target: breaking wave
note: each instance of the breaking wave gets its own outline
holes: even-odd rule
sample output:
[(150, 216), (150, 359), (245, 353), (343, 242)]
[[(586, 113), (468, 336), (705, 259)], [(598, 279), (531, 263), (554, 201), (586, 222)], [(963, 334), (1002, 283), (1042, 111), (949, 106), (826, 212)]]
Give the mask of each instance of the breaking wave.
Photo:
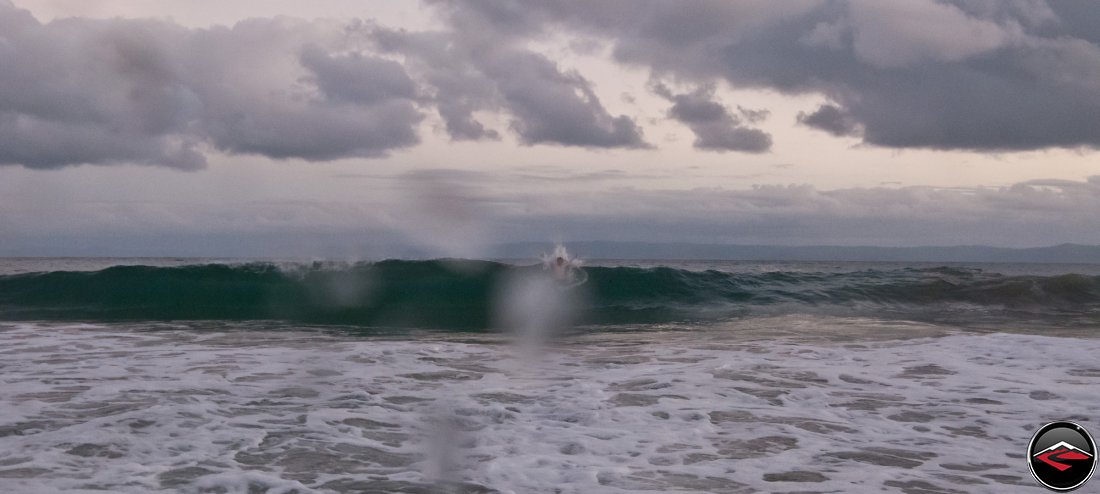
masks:
[[(340, 265), (322, 263), (284, 266), (266, 263), (197, 265), (177, 267), (117, 266), (93, 272), (62, 271), (0, 276), (0, 320), (162, 321), (167, 320), (279, 320), (311, 324), (330, 324), (372, 327), (480, 330), (493, 328), (494, 305), (507, 278), (521, 274), (542, 275), (538, 266), (513, 266), (496, 262), (459, 260), (393, 261)], [(1006, 276), (974, 269), (950, 268), (871, 270), (838, 273), (693, 271), (670, 268), (588, 267), (589, 282), (578, 288), (579, 322), (596, 327), (621, 324), (699, 322), (788, 313), (824, 313), (963, 322), (1005, 319), (1036, 321), (1063, 318), (1091, 324), (1100, 321), (1100, 277), (1071, 274), (1055, 276)]]

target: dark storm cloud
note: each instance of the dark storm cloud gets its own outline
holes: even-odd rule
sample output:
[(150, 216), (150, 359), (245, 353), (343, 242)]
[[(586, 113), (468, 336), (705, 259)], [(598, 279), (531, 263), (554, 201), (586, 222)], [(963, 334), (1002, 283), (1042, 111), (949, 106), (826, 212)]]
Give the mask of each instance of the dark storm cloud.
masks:
[(800, 112), (797, 118), (798, 122), (807, 126), (825, 131), (835, 136), (849, 136), (858, 135), (859, 131), (859, 125), (853, 116), (844, 110), (833, 105), (821, 105), (817, 110), (811, 113)]
[(446, 8), (466, 26), (476, 26), (482, 33), (493, 30), (502, 38), (539, 37), (563, 29), (610, 40), (616, 61), (650, 68), (654, 73), (702, 83), (722, 78), (735, 87), (772, 89), (787, 93), (822, 94), (863, 128), (863, 141), (880, 146), (983, 150), (1021, 150), (1051, 147), (1100, 147), (1100, 30), (1096, 29), (1100, 8), (1095, 2), (987, 1), (978, 0), (881, 2), (868, 0), (831, 0), (784, 2), (692, 2), (689, 9), (681, 2), (614, 0), (599, 2), (560, 0), (529, 4), (511, 0), (449, 2)]
[[(204, 167), (209, 151), (317, 161), (356, 157), (381, 157), (419, 142), (418, 129), (426, 111), (437, 110), (450, 136), (458, 140), (499, 139), (502, 134), (474, 118), (479, 112), (505, 114), (520, 143), (594, 147), (648, 147), (637, 124), (629, 116), (609, 114), (596, 96), (589, 80), (523, 45), (458, 31), (411, 33), (390, 30), (363, 22), (302, 21), (288, 18), (250, 19), (231, 26), (192, 30), (167, 21), (64, 19), (44, 24), (6, 0), (0, 2), (0, 164), (18, 164), (33, 168), (54, 168), (78, 164), (138, 163), (188, 169)], [(400, 60), (362, 51), (370, 45)]]
[[(830, 103), (805, 109), (799, 122), (838, 135), (859, 135), (866, 143), (883, 146), (978, 150), (1024, 150), (1054, 147), (1100, 147), (1100, 9), (1094, 1), (971, 0), (882, 2), (869, 0), (725, 1), (674, 2), (651, 0), (549, 0), (532, 3), (509, 0), (431, 2), (445, 25), (436, 31), (408, 32), (362, 22), (299, 21), (287, 18), (251, 19), (232, 26), (192, 30), (167, 21), (65, 18), (44, 24), (6, 0), (0, 0), (0, 163), (50, 169), (75, 164), (139, 163), (189, 169), (204, 167), (209, 152), (252, 154), (279, 159), (329, 160), (353, 157), (378, 157), (419, 143), (418, 130), (427, 112), (437, 112), (452, 140), (494, 140), (509, 131), (522, 143), (597, 148), (650, 148), (633, 116), (612, 113), (599, 99), (590, 78), (532, 47), (548, 41), (583, 50), (591, 58), (607, 46), (613, 62), (649, 70), (655, 80), (674, 81), (682, 87), (707, 87), (720, 81), (731, 86), (820, 96)], [(766, 116), (761, 110), (729, 109), (698, 91), (672, 95), (670, 115), (692, 129), (699, 149), (759, 152), (771, 148), (771, 136), (750, 126)], [(484, 115), (503, 115), (507, 128), (493, 128)]]
[(399, 64), (351, 51), (340, 27), (282, 19), (245, 21), (231, 28), (192, 30), (162, 21), (65, 19), (43, 24), (5, 0), (0, 0), (0, 164), (19, 164), (34, 168), (54, 168), (72, 164), (133, 162), (189, 169), (205, 166), (204, 150), (212, 148), (227, 152), (313, 160), (381, 156), (392, 150), (419, 142), (415, 130), (422, 117), (416, 106), (415, 86)]
[(410, 64), (436, 92), (436, 102), (452, 139), (498, 138), (496, 131), (488, 130), (471, 115), (478, 110), (504, 110), (511, 118), (510, 127), (525, 145), (543, 144), (603, 148), (621, 147), (630, 148), (647, 147), (640, 128), (629, 116), (613, 116), (607, 111), (593, 91), (590, 82), (577, 72), (563, 70), (552, 60), (519, 44), (512, 44), (505, 38), (486, 38), (475, 30), (413, 33), (379, 28), (373, 34), (380, 49), (405, 56)]
[(764, 121), (770, 116), (771, 112), (765, 109), (751, 109), (738, 106), (737, 109), (740, 116), (750, 123), (759, 123)]
[(395, 97), (410, 99), (415, 99), (415, 85), (406, 73), (402, 65), (394, 61), (365, 57), (361, 54), (333, 55), (316, 46), (308, 46), (302, 50), (300, 58), (302, 65), (314, 73), (311, 78), (328, 99), (336, 103), (373, 104)]
[(511, 125), (525, 144), (551, 143), (589, 147), (644, 147), (641, 130), (633, 120), (623, 115), (614, 117), (605, 110), (591, 88), (588, 81), (577, 73), (564, 73), (551, 61), (542, 55), (527, 51), (517, 50), (495, 54), (485, 61), (485, 70), (496, 82), (498, 88), (513, 116)]
[(470, 55), (463, 47), (452, 43), (448, 33), (438, 32), (411, 33), (403, 30), (393, 30), (371, 25), (367, 30), (380, 49), (386, 52), (405, 55), (408, 68), (419, 75), (433, 91), (432, 98), (451, 138), (457, 140), (500, 139), (500, 134), (474, 118), (473, 113), (478, 110), (495, 111), (500, 108), (496, 90), (492, 81), (468, 61)]
[[(673, 103), (668, 112), (669, 117), (681, 122), (690, 128), (696, 137), (693, 146), (698, 149), (714, 151), (737, 151), (755, 153), (767, 152), (771, 147), (772, 140), (770, 135), (760, 130), (743, 126), (739, 118), (733, 115), (721, 104), (715, 100), (715, 89), (713, 85), (704, 85), (688, 93), (676, 94), (663, 84), (654, 82), (651, 87), (655, 93)], [(759, 111), (752, 116), (759, 117)]]
[(144, 161), (182, 168), (194, 168), (204, 165), (204, 159), (196, 149), (197, 139), (191, 134), (179, 132), (194, 115), (193, 95), (179, 79), (179, 68), (166, 60), (164, 45), (183, 36), (180, 31), (145, 22), (133, 23), (121, 31), (114, 22), (91, 23), (71, 19), (43, 26), (28, 14), (0, 0), (0, 164), (20, 163), (30, 167), (47, 168), (86, 162)]

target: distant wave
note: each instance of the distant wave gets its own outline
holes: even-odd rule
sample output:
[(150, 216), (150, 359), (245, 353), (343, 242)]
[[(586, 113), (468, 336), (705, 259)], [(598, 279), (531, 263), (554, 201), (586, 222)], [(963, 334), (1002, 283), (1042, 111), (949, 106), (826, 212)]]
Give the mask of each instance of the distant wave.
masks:
[[(64, 271), (0, 276), (0, 320), (160, 321), (165, 320), (281, 320), (313, 324), (332, 324), (377, 327), (479, 330), (492, 328), (495, 300), (506, 277), (519, 273), (539, 273), (539, 266), (519, 267), (485, 261), (390, 261), (349, 265), (317, 264), (283, 266), (261, 263), (233, 265), (215, 264), (175, 267), (119, 266), (93, 272)], [(579, 322), (593, 326), (627, 324), (708, 321), (786, 313), (817, 312), (954, 321), (1071, 319), (1090, 323), (1100, 322), (1100, 277), (1071, 274), (1056, 276), (1005, 276), (974, 269), (951, 268), (872, 270), (838, 273), (802, 273), (790, 272), (736, 273), (680, 270), (672, 268), (588, 267), (589, 282), (581, 288)]]

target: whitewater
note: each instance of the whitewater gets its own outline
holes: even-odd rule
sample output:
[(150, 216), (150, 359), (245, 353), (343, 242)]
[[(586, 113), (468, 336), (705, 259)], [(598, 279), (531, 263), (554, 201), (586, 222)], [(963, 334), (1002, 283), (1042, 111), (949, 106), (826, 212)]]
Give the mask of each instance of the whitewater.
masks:
[(1030, 477), (1024, 453), (1032, 432), (1051, 420), (1073, 420), (1094, 431), (1100, 407), (1095, 267), (1046, 265), (917, 265), (844, 263), (680, 263), (671, 261), (591, 263), (585, 292), (564, 300), (577, 309), (568, 327), (534, 343), (511, 333), (495, 314), (511, 275), (538, 271), (515, 262), (410, 261), (356, 264), (247, 262), (178, 260), (6, 260), (0, 269), (0, 492), (506, 492), (1044, 492)]

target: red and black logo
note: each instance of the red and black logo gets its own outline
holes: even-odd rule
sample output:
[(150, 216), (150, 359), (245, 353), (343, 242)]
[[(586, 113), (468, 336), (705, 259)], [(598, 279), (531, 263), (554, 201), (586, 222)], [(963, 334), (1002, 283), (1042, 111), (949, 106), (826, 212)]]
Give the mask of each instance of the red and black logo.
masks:
[(1033, 474), (1040, 484), (1052, 490), (1064, 492), (1073, 490), (1084, 484), (1091, 476), (1095, 467), (1096, 448), (1093, 439), (1084, 428), (1072, 422), (1061, 421), (1048, 424), (1040, 428), (1032, 438), (1028, 449), (1029, 465)]

